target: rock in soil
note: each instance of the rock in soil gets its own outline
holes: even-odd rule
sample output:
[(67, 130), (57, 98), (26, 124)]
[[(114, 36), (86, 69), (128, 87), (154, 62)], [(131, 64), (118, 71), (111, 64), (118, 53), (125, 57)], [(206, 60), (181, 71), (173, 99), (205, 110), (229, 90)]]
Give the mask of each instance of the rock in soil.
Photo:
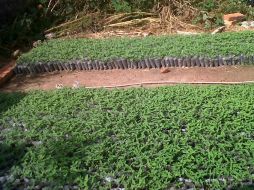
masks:
[(159, 71), (164, 74), (166, 73), (169, 73), (170, 71), (170, 69), (168, 68), (163, 68)]
[(12, 56), (15, 60), (16, 59), (21, 55), (21, 51), (19, 49), (17, 50), (12, 53)]
[(240, 13), (231, 13), (233, 14), (229, 14), (223, 15), (224, 24), (227, 26), (230, 26), (239, 22), (243, 21), (245, 19), (245, 15), (244, 15)]
[(226, 27), (224, 26), (222, 26), (218, 28), (211, 33), (212, 35), (223, 32), (224, 31)]
[(254, 21), (243, 21), (245, 22), (241, 22), (240, 25), (245, 28), (247, 29), (252, 28), (254, 27)]
[(6, 180), (6, 176), (2, 176), (1, 178), (0, 176), (0, 184), (1, 184), (5, 183), (7, 179)]

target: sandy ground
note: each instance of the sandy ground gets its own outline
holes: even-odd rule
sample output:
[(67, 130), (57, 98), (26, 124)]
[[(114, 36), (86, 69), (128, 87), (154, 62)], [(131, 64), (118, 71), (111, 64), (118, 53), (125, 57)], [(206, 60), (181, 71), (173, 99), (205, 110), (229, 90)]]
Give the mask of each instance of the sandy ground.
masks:
[(239, 82), (254, 81), (254, 67), (246, 66), (241, 66), (235, 67), (231, 67), (203, 68), (171, 68), (169, 73), (161, 73), (159, 69), (141, 70), (118, 70), (96, 71), (79, 71), (55, 73), (32, 76), (15, 76), (5, 85), (0, 90), (1, 91), (25, 91), (37, 89), (45, 90), (54, 89), (60, 87), (119, 87), (140, 86), (143, 82), (143, 86), (151, 86), (166, 85), (178, 83), (201, 83)]

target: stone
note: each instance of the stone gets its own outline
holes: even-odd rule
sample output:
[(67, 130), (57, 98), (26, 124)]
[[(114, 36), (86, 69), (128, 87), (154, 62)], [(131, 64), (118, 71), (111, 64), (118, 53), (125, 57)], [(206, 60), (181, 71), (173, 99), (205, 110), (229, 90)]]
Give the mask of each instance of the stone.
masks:
[(142, 34), (143, 37), (151, 36), (153, 34), (150, 32), (145, 32), (143, 33)]
[(33, 47), (38, 47), (41, 43), (42, 45), (42, 41), (40, 40), (33, 42)]
[(21, 51), (18, 49), (12, 53), (12, 57), (15, 59), (16, 59), (21, 55)]
[(63, 189), (64, 190), (70, 190), (70, 186), (66, 185), (65, 185)]
[(1, 184), (5, 183), (7, 179), (6, 176), (2, 176), (1, 178), (0, 176), (0, 184)]
[(52, 39), (56, 37), (56, 34), (52, 33), (48, 33), (50, 34), (46, 34), (45, 37), (47, 39)]
[(30, 181), (28, 178), (24, 178), (24, 180), (23, 178), (24, 182), (28, 184)]
[(17, 186), (21, 184), (21, 183), (20, 179), (17, 179), (14, 181), (14, 185)]
[(108, 182), (112, 182), (113, 180), (113, 178), (111, 177), (105, 177), (105, 181)]
[(168, 68), (161, 68), (160, 72), (164, 74), (167, 73), (171, 72), (170, 71), (170, 69)]
[(64, 88), (63, 84), (56, 84), (56, 89), (60, 89)]
[(42, 144), (42, 141), (34, 141), (31, 143), (35, 146), (38, 146)]
[(7, 181), (11, 183), (15, 181), (15, 179), (13, 175), (9, 175), (11, 176), (7, 176)]
[(249, 25), (251, 26), (249, 27), (254, 27), (254, 21), (250, 21)]
[(241, 26), (247, 29), (252, 28), (254, 27), (254, 21), (244, 21), (240, 23)]
[(246, 21), (242, 22), (241, 21), (241, 26), (247, 29), (250, 27), (248, 22)]
[(180, 182), (184, 182), (184, 178), (180, 177), (179, 180)]
[(230, 26), (234, 24), (238, 23), (244, 20), (245, 19), (245, 15), (244, 15), (240, 13), (231, 13), (233, 14), (229, 14), (223, 15), (224, 24), (229, 27)]
[(73, 86), (72, 84), (72, 89), (75, 89), (80, 88), (80, 82), (78, 81), (74, 81)]
[(43, 10), (43, 8), (44, 8), (42, 4), (38, 4), (37, 7), (38, 10)]
[(43, 188), (39, 185), (37, 185), (33, 188), (36, 190), (39, 190)]
[(177, 30), (176, 33), (182, 35), (197, 35), (202, 33), (193, 32), (181, 31), (179, 31)]

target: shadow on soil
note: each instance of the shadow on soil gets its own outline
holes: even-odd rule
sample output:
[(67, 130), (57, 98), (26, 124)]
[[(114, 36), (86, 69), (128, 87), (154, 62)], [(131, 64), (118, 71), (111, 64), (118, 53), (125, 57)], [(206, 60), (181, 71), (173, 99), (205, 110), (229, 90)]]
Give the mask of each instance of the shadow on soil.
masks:
[(1, 119), (1, 114), (2, 114), (6, 111), (13, 106), (17, 105), (26, 95), (26, 94), (21, 92), (9, 93), (1, 92), (0, 90), (0, 117)]
[(247, 186), (239, 187), (235, 187), (231, 190), (254, 190), (254, 185), (245, 185)]
[(20, 164), (22, 159), (26, 152), (26, 148), (25, 145), (21, 144), (12, 144), (8, 145), (4, 143), (0, 143), (0, 176), (1, 178), (5, 178), (5, 180), (2, 179), (0, 182), (0, 190), (4, 189), (8, 188), (7, 187), (12, 189), (10, 185), (6, 187), (5, 184), (8, 177), (6, 176), (9, 176), (9, 172), (12, 167)]
[(0, 143), (0, 176), (1, 176), (8, 172), (11, 167), (20, 163), (20, 161), (26, 152), (26, 147), (24, 144), (20, 144), (22, 145), (11, 143), (13, 144), (8, 145), (4, 143)]
[[(13, 166), (18, 165), (25, 154), (26, 152), (26, 147), (24, 144), (14, 143), (7, 144), (6, 141), (2, 135), (1, 137), (1, 130), (5, 130), (1, 124), (0, 122), (0, 177), (2, 177), (6, 175)], [(0, 92), (0, 120), (2, 119), (1, 116), (5, 112), (13, 106), (17, 105), (25, 96), (25, 94), (23, 93), (4, 93)], [(0, 190), (3, 189), (3, 185), (1, 181), (0, 182)]]

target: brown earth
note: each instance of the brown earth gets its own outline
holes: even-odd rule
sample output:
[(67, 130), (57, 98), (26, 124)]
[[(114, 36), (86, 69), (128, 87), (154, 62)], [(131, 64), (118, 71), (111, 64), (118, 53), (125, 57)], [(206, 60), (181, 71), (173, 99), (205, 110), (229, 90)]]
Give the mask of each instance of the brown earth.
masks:
[(1, 56), (0, 57), (0, 68), (2, 68), (6, 65), (12, 63), (14, 63), (14, 61), (10, 59), (5, 58)]
[(13, 75), (13, 69), (15, 66), (15, 61), (13, 60), (11, 60), (0, 57), (0, 86), (4, 85)]
[(47, 90), (64, 87), (105, 87), (109, 88), (116, 87), (154, 86), (180, 83), (221, 83), (225, 84), (229, 83), (248, 82), (254, 81), (254, 66), (232, 66), (230, 67), (204, 68), (170, 68), (170, 72), (166, 73), (161, 73), (160, 69), (140, 70), (118, 70), (96, 71), (80, 71), (55, 73), (32, 76), (17, 76), (13, 78), (4, 86), (0, 90), (1, 91), (25, 91), (38, 89)]
[(4, 85), (6, 82), (7, 81), (13, 76), (13, 68), (15, 67), (14, 63), (9, 63), (11, 64), (6, 65), (1, 68), (0, 69), (0, 86)]

